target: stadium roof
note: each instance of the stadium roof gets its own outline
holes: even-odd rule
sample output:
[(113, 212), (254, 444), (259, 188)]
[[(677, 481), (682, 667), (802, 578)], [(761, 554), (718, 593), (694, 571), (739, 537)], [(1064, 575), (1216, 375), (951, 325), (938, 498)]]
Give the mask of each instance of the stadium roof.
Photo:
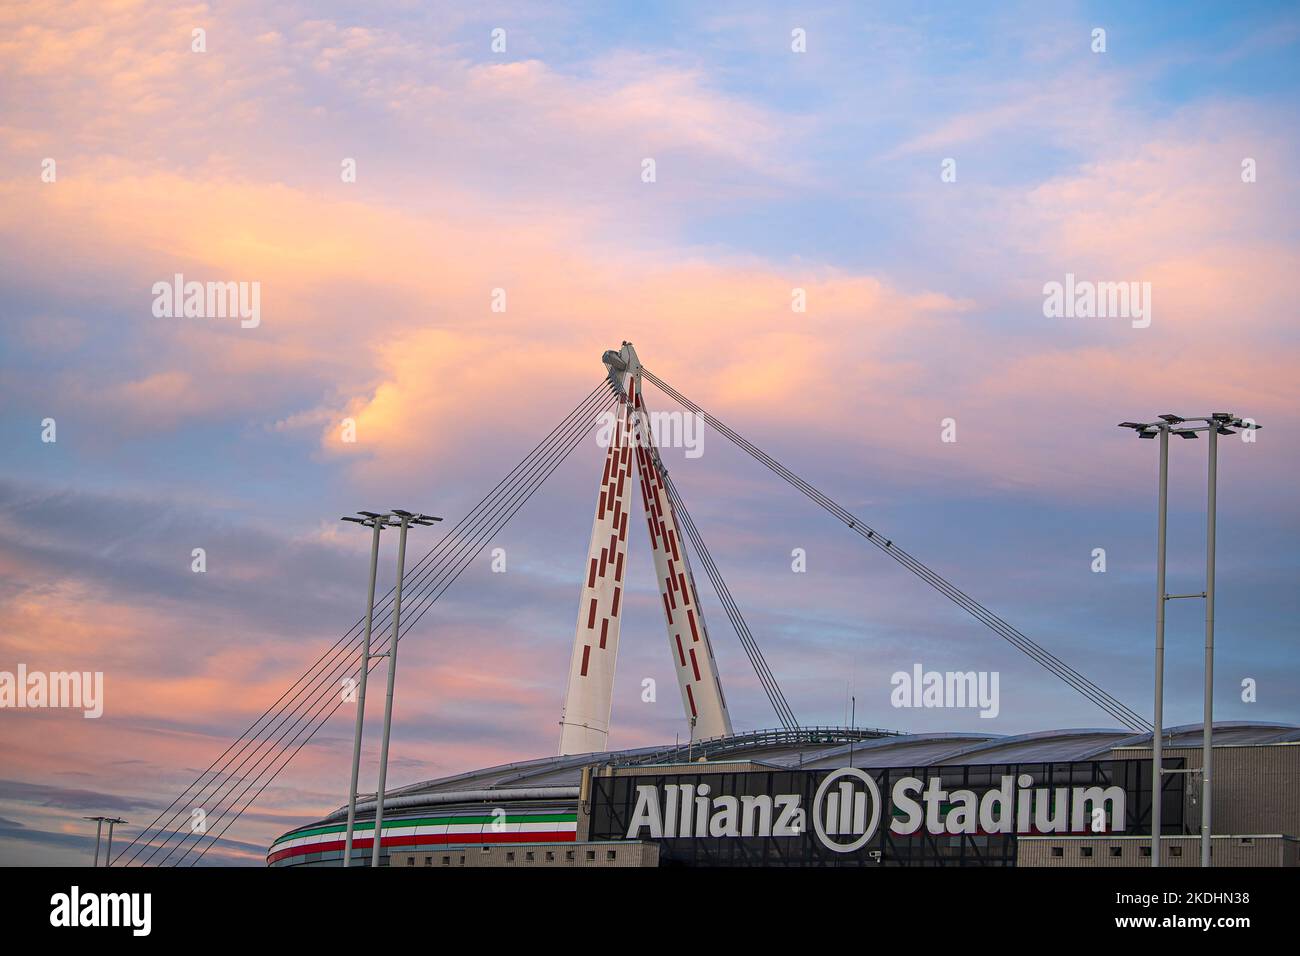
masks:
[[(542, 757), (425, 781), (390, 792), (388, 799), (493, 790), (517, 790), (578, 786), (585, 765), (651, 766), (700, 760), (757, 763), (777, 768), (825, 769), (845, 765), (851, 748), (855, 764), (871, 769), (1099, 759), (1116, 748), (1149, 748), (1151, 735), (1112, 729), (1065, 729), (1010, 736), (979, 733), (931, 733), (907, 735), (878, 729), (813, 727), (756, 731), (666, 748), (645, 748), (590, 754)], [(1257, 745), (1300, 742), (1300, 726), (1280, 723), (1225, 722), (1215, 723), (1215, 746)], [(1203, 725), (1191, 724), (1165, 729), (1166, 747), (1200, 747)]]

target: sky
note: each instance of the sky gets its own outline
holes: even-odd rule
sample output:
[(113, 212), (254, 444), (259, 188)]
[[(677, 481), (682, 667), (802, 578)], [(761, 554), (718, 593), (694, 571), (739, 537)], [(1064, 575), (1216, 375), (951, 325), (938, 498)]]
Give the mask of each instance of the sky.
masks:
[[(602, 352), (631, 340), (647, 367), (1137, 711), (1151, 715), (1157, 449), (1115, 423), (1227, 410), (1264, 424), (1256, 439), (1220, 442), (1216, 717), (1300, 723), (1297, 577), (1297, 188), (1300, 16), (1290, 4), (587, 4), (14, 2), (0, 11), (0, 670), (103, 672), (103, 716), (67, 709), (0, 709), (0, 864), (86, 863), (94, 845), (89, 815), (118, 814), (129, 840), (364, 612), (369, 538), (343, 514), (403, 507), (458, 519), (602, 379)], [(665, 449), (672, 476), (801, 723), (1004, 734), (1115, 722), (706, 429), (700, 457)], [(553, 752), (602, 453), (593, 433), (490, 545), (507, 556), (498, 574), (486, 550), (401, 646), (389, 781), (393, 786)], [(634, 525), (610, 746), (662, 745), (686, 734), (642, 525)], [(204, 860), (258, 866), (272, 838), (345, 803), (352, 713), (340, 711)], [(1204, 588), (1205, 440), (1171, 448), (1169, 590)], [(1166, 725), (1200, 721), (1204, 606), (1181, 600), (1169, 605)], [(891, 674), (923, 669), (999, 674), (1000, 712), (892, 707)], [(715, 597), (701, 578), (712, 638), (737, 729), (778, 723)], [(1068, 278), (1150, 290), (1145, 315), (1048, 315), (1045, 286)], [(155, 288), (184, 281), (257, 284), (257, 318), (168, 314)], [(369, 707), (362, 789), (375, 788), (381, 706)], [(394, 576), (391, 538), (381, 566), (381, 592)], [(673, 401), (646, 384), (650, 407), (670, 411)], [(412, 560), (440, 533), (414, 531)]]

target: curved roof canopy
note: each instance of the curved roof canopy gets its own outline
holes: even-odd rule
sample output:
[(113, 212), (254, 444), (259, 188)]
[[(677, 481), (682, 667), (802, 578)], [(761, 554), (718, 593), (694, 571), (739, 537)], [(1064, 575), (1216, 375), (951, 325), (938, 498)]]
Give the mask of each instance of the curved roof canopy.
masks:
[[(871, 768), (1071, 761), (1103, 758), (1116, 748), (1150, 748), (1151, 736), (1118, 729), (1064, 729), (1009, 736), (978, 733), (930, 733), (910, 735), (875, 729), (815, 727), (756, 731), (667, 748), (643, 748), (590, 754), (551, 756), (516, 762), (417, 783), (391, 792), (389, 798), (482, 790), (578, 786), (584, 765), (642, 766), (679, 764), (703, 759), (709, 762), (751, 762), (779, 768), (825, 769), (845, 765), (851, 749), (855, 765)], [(1300, 742), (1300, 726), (1274, 723), (1224, 722), (1215, 724), (1215, 744), (1221, 746), (1257, 745)], [(1200, 747), (1203, 726), (1191, 724), (1167, 729), (1165, 747)]]

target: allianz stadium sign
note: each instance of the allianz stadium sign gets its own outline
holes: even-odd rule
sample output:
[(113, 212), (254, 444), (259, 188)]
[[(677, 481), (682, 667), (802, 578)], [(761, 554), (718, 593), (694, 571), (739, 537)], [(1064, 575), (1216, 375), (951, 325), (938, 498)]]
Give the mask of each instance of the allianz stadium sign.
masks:
[[(847, 767), (829, 771), (753, 771), (726, 773), (667, 772), (660, 774), (621, 774), (593, 780), (591, 838), (660, 842), (661, 854), (701, 862), (744, 862), (749, 859), (798, 862), (806, 858), (848, 862), (847, 856), (861, 855), (880, 860), (881, 852), (918, 839), (950, 847), (965, 837), (982, 846), (1010, 844), (1013, 857), (1015, 836), (1060, 833), (1121, 833), (1130, 828), (1143, 785), (1137, 762), (1105, 761), (1092, 763), (1032, 765), (1038, 776), (1021, 765), (923, 770), (870, 771)], [(729, 848), (727, 844), (745, 844), (743, 851)], [(909, 850), (885, 856), (906, 856)]]
[[(1117, 787), (1032, 788), (1032, 776), (1002, 776), (999, 786), (980, 794), (968, 789), (944, 790), (941, 778), (901, 777), (892, 787), (891, 804), (901, 815), (891, 815), (890, 830), (899, 835), (914, 834), (923, 827), (933, 835), (1081, 832), (1123, 832), (1126, 792)], [(807, 830), (808, 821), (800, 794), (713, 795), (708, 784), (637, 785), (637, 803), (626, 835), (627, 839), (703, 838), (798, 836)], [(861, 769), (840, 768), (822, 779), (810, 807), (812, 829), (823, 846), (834, 852), (851, 852), (863, 846), (875, 833), (881, 817), (881, 794), (873, 777)]]

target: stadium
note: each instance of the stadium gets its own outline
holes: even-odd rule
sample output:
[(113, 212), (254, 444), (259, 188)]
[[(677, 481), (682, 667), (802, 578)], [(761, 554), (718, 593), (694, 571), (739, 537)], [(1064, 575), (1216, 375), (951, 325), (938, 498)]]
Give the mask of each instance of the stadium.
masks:
[[(644, 368), (630, 342), (602, 356), (607, 372), (605, 455), (579, 597), (557, 755), (390, 789), (385, 784), (393, 681), (391, 665), (378, 796), (357, 794), (366, 668), (362, 667), (348, 804), (324, 819), (282, 835), (267, 851), (270, 866), (384, 865), (403, 867), (520, 866), (1056, 866), (1190, 865), (1210, 857), (1219, 865), (1296, 866), (1300, 832), (1300, 727), (1259, 723), (1162, 728), (1160, 706), (1152, 723), (1005, 622)], [(702, 418), (873, 546), (939, 591), (1106, 712), (1124, 729), (1057, 730), (1007, 737), (981, 733), (907, 734), (887, 730), (800, 725), (660, 458), (642, 392), (643, 377)], [(638, 487), (689, 741), (670, 748), (611, 751), (609, 737), (634, 486)], [(698, 558), (782, 726), (769, 731), (735, 731), (691, 564)], [(377, 542), (384, 516), (363, 512)], [(1168, 438), (1169, 422), (1133, 426)], [(1152, 860), (1152, 830), (1160, 834), (1160, 860)], [(371, 660), (368, 622), (361, 661)], [(1152, 785), (1155, 765), (1163, 767), (1159, 788)]]
[[(414, 784), (388, 793), (380, 865), (415, 867), (514, 866), (762, 866), (802, 865), (1099, 866), (1150, 865), (1151, 738), (1117, 730), (1062, 730), (1007, 737), (968, 733), (907, 735), (868, 729), (802, 728), (745, 733), (668, 748), (545, 757)], [(1031, 777), (1036, 788), (1083, 784), (1118, 788), (1123, 795), (1102, 835), (1088, 826), (1043, 833), (1032, 816), (1025, 832), (930, 832), (927, 826), (905, 836), (879, 824), (869, 838), (846, 853), (848, 828), (794, 824), (785, 836), (777, 832), (779, 795), (799, 796), (804, 807), (814, 807), (820, 783), (843, 768), (865, 768), (881, 794), (908, 777), (939, 779), (942, 792), (996, 793), (1000, 779)], [(1215, 750), (1213, 858), (1217, 866), (1296, 866), (1300, 861), (1300, 726), (1224, 722), (1214, 727)], [(733, 795), (765, 810), (767, 794), (776, 796), (766, 833), (761, 825), (713, 834), (689, 828), (645, 827), (630, 837), (638, 788), (688, 787), (692, 804), (706, 787), (709, 797)], [(1165, 865), (1197, 865), (1200, 788), (1184, 785), (1187, 773), (1170, 773), (1163, 792), (1162, 850)], [(285, 833), (268, 849), (269, 866), (341, 866), (346, 806), (321, 820)], [(1201, 726), (1189, 725), (1165, 731), (1166, 768), (1194, 771), (1200, 767)], [(366, 865), (372, 853), (374, 795), (359, 803), (352, 865)], [(949, 803), (936, 813), (941, 820), (955, 811)], [(886, 817), (901, 819), (897, 806)]]

